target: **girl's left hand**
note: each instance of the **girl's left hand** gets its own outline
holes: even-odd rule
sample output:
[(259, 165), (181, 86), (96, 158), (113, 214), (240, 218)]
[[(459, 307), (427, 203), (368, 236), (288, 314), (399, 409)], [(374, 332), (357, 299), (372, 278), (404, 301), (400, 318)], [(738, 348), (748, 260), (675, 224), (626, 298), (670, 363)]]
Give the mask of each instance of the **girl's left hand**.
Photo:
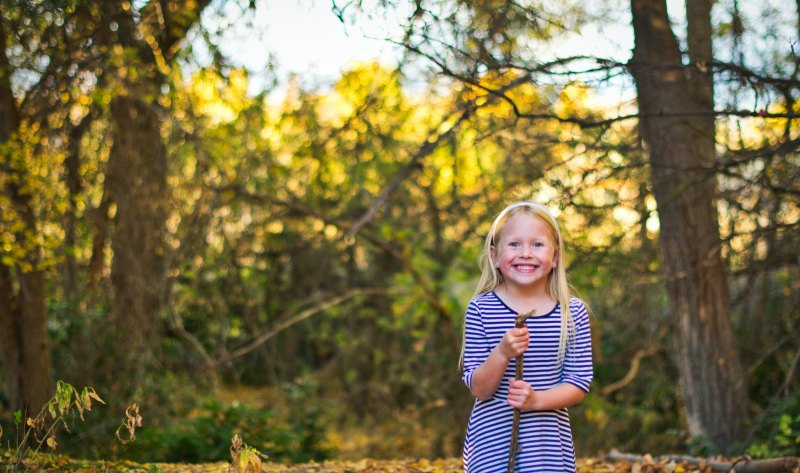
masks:
[(508, 399), (507, 397), (508, 404), (523, 411), (533, 410), (535, 405), (536, 394), (531, 385), (527, 382), (522, 380), (510, 379), (509, 382)]

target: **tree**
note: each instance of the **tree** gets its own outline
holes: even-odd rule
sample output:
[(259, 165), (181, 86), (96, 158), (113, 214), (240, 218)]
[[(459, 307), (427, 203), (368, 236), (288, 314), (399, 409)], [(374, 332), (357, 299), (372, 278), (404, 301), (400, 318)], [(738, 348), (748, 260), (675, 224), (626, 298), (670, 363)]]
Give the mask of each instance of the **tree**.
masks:
[[(563, 34), (576, 32), (592, 19), (587, 5), (567, 2), (559, 12), (550, 5), (532, 5), (513, 1), (479, 2), (452, 1), (430, 2), (392, 2), (378, 6), (384, 13), (393, 7), (406, 21), (403, 37), (390, 39), (429, 63), (433, 73), (485, 90), (509, 103), (520, 122), (549, 120), (576, 125), (584, 132), (595, 128), (601, 137), (613, 122), (638, 118), (659, 215), (664, 283), (668, 290), (675, 332), (676, 362), (680, 374), (687, 426), (691, 436), (704, 437), (716, 451), (734, 447), (734, 441), (743, 440), (744, 422), (748, 416), (748, 385), (741, 367), (733, 332), (726, 272), (721, 255), (722, 242), (719, 229), (717, 176), (726, 174), (726, 159), (718, 156), (716, 134), (716, 117), (771, 117), (782, 119), (787, 131), (783, 141), (795, 140), (794, 134), (788, 131), (795, 116), (792, 111), (714, 109), (714, 78), (752, 84), (755, 100), (770, 86), (782, 92), (776, 97), (788, 107), (797, 91), (796, 73), (778, 79), (766, 71), (753, 72), (743, 63), (721, 61), (712, 55), (711, 3), (688, 1), (688, 54), (683, 53), (672, 30), (664, 2), (634, 0), (630, 3), (635, 49), (628, 63), (586, 55), (562, 56), (547, 49)], [(631, 114), (592, 118), (579, 110), (538, 111), (500, 90), (506, 78), (527, 77), (546, 91), (580, 81), (588, 86), (616, 81), (622, 72), (629, 72), (636, 81), (638, 112)], [(333, 8), (344, 22), (348, 8), (369, 9), (365, 1)], [(795, 54), (784, 57), (788, 65), (798, 62)], [(761, 149), (767, 154), (773, 145)]]
[[(166, 153), (161, 136), (160, 99), (167, 72), (182, 41), (210, 1), (154, 1), (133, 6), (130, 2), (10, 2), (0, 9), (1, 54), (0, 59), (0, 100), (2, 104), (3, 236), (13, 235), (13, 240), (4, 242), (0, 281), (5, 300), (0, 309), (3, 337), (2, 359), (12, 406), (36, 410), (50, 397), (52, 372), (48, 339), (45, 265), (52, 265), (56, 250), (42, 244), (42, 229), (64, 226), (67, 245), (75, 245), (75, 207), (82, 184), (80, 142), (93, 121), (104, 115), (103, 97), (111, 95), (110, 118), (116, 125), (108, 171), (107, 193), (100, 205), (101, 221), (108, 220), (111, 207), (117, 207), (110, 238), (117, 257), (112, 264), (112, 285), (115, 291), (107, 337), (102, 337), (120, 356), (106, 367), (107, 379), (123, 380), (123, 384), (134, 383), (139, 355), (148, 353), (155, 341), (166, 282), (164, 231), (167, 212)], [(46, 188), (27, 188), (32, 175), (24, 151), (30, 147), (47, 148), (44, 144), (64, 143), (69, 155), (64, 169), (57, 159), (45, 164), (44, 176), (66, 176), (70, 207), (63, 221), (53, 222), (45, 211), (59, 202), (48, 202)], [(67, 280), (62, 294), (73, 300), (76, 293), (74, 247), (61, 248)], [(106, 232), (102, 228), (92, 261), (102, 261)], [(112, 360), (106, 353), (97, 355), (97, 360)]]
[[(167, 249), (165, 245), (165, 230), (169, 207), (167, 152), (161, 137), (162, 122), (159, 102), (169, 65), (174, 61), (179, 45), (210, 0), (188, 2), (168, 1), (151, 1), (134, 12), (129, 2), (103, 3), (108, 21), (118, 25), (117, 32), (107, 45), (111, 60), (123, 74), (114, 78), (120, 85), (110, 103), (114, 143), (109, 156), (106, 188), (110, 200), (116, 207), (110, 239), (114, 254), (111, 279), (113, 290), (113, 302), (107, 330), (110, 351), (116, 353), (104, 366), (99, 372), (107, 381), (123, 379), (128, 388), (135, 386), (151, 353), (158, 342), (161, 329), (161, 311), (166, 295)], [(115, 53), (115, 44), (122, 46), (121, 54)], [(131, 82), (127, 76), (137, 77)]]
[(731, 323), (727, 280), (720, 253), (719, 219), (716, 211), (715, 134), (712, 75), (704, 65), (712, 61), (711, 46), (710, 1), (688, 2), (690, 66), (683, 66), (677, 40), (671, 30), (665, 0), (632, 0), (635, 46), (629, 67), (636, 81), (640, 117), (639, 130), (649, 150), (651, 177), (658, 205), (663, 267), (677, 334), (674, 339), (689, 432), (693, 437), (706, 437), (713, 442), (716, 449), (723, 450), (742, 440), (748, 412), (747, 384), (741, 368)]
[(11, 409), (19, 409), (27, 416), (34, 416), (49, 399), (52, 393), (50, 344), (47, 329), (47, 312), (45, 304), (44, 242), (38, 237), (41, 229), (39, 187), (28, 166), (39, 135), (29, 121), (23, 124), (17, 101), (12, 91), (11, 77), (13, 70), (6, 55), (8, 34), (6, 19), (0, 14), (0, 118), (0, 203), (0, 230), (3, 234), (0, 267), (0, 341), (0, 361), (3, 365), (8, 397)]

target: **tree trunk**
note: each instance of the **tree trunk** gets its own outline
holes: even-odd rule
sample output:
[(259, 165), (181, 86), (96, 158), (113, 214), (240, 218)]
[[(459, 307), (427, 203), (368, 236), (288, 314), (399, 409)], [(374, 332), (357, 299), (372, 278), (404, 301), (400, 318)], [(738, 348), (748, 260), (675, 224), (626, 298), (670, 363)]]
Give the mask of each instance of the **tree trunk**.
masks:
[[(14, 232), (16, 242), (28, 250), (15, 262), (0, 261), (0, 357), (4, 370), (4, 377), (12, 410), (21, 409), (26, 416), (34, 416), (50, 398), (52, 391), (50, 346), (47, 329), (47, 315), (44, 290), (44, 276), (40, 268), (42, 248), (35, 241), (37, 227), (30, 195), (20, 191), (18, 183), (24, 180), (13, 176), (25, 173), (27, 169), (18, 169), (9, 161), (0, 156), (0, 172), (6, 175), (0, 180), (4, 185), (1, 190), (12, 209), (0, 209), (0, 220), (14, 219), (21, 229)], [(19, 114), (11, 90), (10, 79), (11, 67), (6, 57), (5, 26), (0, 17), (0, 145), (12, 139), (19, 126)]]
[[(675, 350), (681, 381), (687, 426), (691, 436), (705, 438), (717, 452), (726, 450), (742, 437), (748, 399), (730, 320), (730, 305), (725, 273), (720, 254), (718, 217), (715, 205), (714, 136), (712, 83), (702, 70), (683, 67), (677, 41), (669, 25), (665, 0), (631, 0), (635, 45), (629, 68), (636, 82), (641, 116), (638, 128), (650, 154), (651, 175), (660, 219), (660, 237), (666, 282), (672, 314), (676, 321)], [(699, 11), (691, 10), (692, 60), (710, 57), (710, 28), (705, 29), (709, 8), (700, 7)]]
[(114, 379), (125, 384), (135, 382), (153, 349), (153, 343), (159, 340), (159, 317), (166, 281), (164, 234), (167, 214), (166, 151), (161, 139), (160, 122), (152, 106), (135, 97), (119, 96), (112, 99), (111, 112), (114, 124), (114, 143), (108, 160), (107, 183), (110, 197), (116, 208), (111, 239), (113, 254), (111, 280), (113, 291), (113, 308), (111, 314), (110, 339), (114, 355), (113, 366), (109, 364), (103, 376), (113, 375), (108, 368), (113, 370)]
[[(129, 60), (127, 67), (138, 70), (138, 81), (128, 84), (127, 91), (113, 98), (110, 107), (114, 130), (114, 143), (108, 159), (106, 189), (110, 202), (116, 206), (110, 238), (113, 252), (111, 275), (113, 301), (105, 343), (111, 344), (107, 353), (114, 353), (113, 357), (99, 360), (100, 375), (112, 390), (125, 394), (133, 390), (152, 359), (162, 331), (160, 316), (167, 288), (165, 229), (168, 214), (169, 192), (167, 185), (167, 153), (162, 141), (158, 102), (145, 97), (159, 97), (164, 78), (162, 68), (171, 63), (177, 48), (210, 0), (179, 1), (175, 0), (159, 1), (151, 0), (141, 8), (138, 26), (129, 9), (108, 3), (107, 17), (112, 18), (119, 28), (109, 41), (121, 44), (138, 54)], [(142, 29), (158, 41), (158, 49), (147, 43), (140, 36)]]

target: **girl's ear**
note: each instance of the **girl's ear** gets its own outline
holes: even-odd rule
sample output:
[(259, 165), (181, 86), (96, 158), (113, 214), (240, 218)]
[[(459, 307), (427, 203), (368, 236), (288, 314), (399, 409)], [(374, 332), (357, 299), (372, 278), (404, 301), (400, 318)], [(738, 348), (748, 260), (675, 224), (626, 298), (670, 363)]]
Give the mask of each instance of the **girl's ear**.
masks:
[(492, 267), (497, 268), (499, 267), (499, 264), (495, 262), (497, 261), (496, 254), (496, 248), (493, 244), (490, 247), (490, 263)]

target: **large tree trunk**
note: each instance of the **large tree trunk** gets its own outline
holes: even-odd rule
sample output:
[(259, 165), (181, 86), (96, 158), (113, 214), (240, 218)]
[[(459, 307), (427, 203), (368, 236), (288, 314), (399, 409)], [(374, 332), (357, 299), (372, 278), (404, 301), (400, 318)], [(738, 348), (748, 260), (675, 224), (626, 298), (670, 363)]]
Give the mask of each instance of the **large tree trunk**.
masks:
[(111, 279), (113, 291), (113, 308), (111, 314), (111, 333), (108, 341), (113, 342), (114, 361), (113, 366), (113, 378), (125, 384), (135, 382), (159, 338), (160, 322), (159, 318), (166, 281), (164, 237), (167, 213), (166, 151), (161, 139), (160, 122), (152, 106), (135, 97), (119, 96), (112, 99), (111, 112), (114, 124), (114, 143), (109, 158), (106, 184), (112, 201), (116, 206), (111, 240), (113, 253)]
[[(169, 190), (167, 186), (167, 153), (162, 141), (158, 101), (146, 97), (158, 98), (164, 79), (162, 67), (171, 62), (178, 46), (210, 0), (179, 1), (175, 0), (158, 1), (152, 0), (141, 8), (138, 26), (128, 9), (107, 3), (109, 19), (113, 17), (119, 28), (112, 40), (137, 53), (126, 65), (138, 71), (138, 82), (129, 85), (128, 90), (112, 99), (110, 108), (114, 129), (114, 142), (108, 161), (106, 188), (110, 202), (116, 206), (110, 238), (113, 254), (111, 273), (113, 303), (105, 342), (112, 344), (113, 359), (100, 360), (100, 376), (111, 389), (122, 394), (130, 393), (151, 361), (162, 330), (160, 316), (167, 286), (167, 265), (165, 237), (169, 202)], [(141, 39), (142, 30), (158, 41), (158, 48), (154, 48)]]
[[(21, 191), (17, 183), (24, 182), (18, 175), (27, 171), (0, 157), (0, 171), (5, 175), (1, 182), (5, 184), (0, 191), (12, 208), (0, 210), (0, 218), (7, 222), (11, 218), (20, 229), (14, 233), (16, 240), (26, 251), (23, 256), (11, 256), (13, 263), (0, 262), (0, 361), (3, 365), (5, 382), (12, 410), (21, 409), (27, 416), (34, 416), (49, 399), (52, 393), (51, 362), (44, 289), (44, 276), (40, 268), (42, 248), (36, 242), (37, 229), (31, 196)], [(12, 139), (19, 126), (19, 114), (11, 91), (10, 78), (11, 69), (5, 53), (6, 49), (4, 25), (0, 17), (0, 145)]]
[(652, 180), (660, 219), (660, 235), (666, 283), (676, 328), (675, 339), (677, 360), (681, 381), (687, 426), (692, 437), (705, 437), (718, 452), (730, 448), (736, 440), (741, 440), (747, 412), (748, 399), (730, 320), (730, 306), (725, 273), (720, 254), (718, 217), (715, 205), (714, 138), (712, 79), (703, 74), (704, 62), (711, 55), (710, 28), (706, 26), (710, 7), (706, 1), (689, 11), (693, 66), (683, 67), (677, 41), (670, 27), (665, 0), (631, 0), (635, 43), (630, 69), (636, 81), (641, 117), (638, 127), (650, 154)]

